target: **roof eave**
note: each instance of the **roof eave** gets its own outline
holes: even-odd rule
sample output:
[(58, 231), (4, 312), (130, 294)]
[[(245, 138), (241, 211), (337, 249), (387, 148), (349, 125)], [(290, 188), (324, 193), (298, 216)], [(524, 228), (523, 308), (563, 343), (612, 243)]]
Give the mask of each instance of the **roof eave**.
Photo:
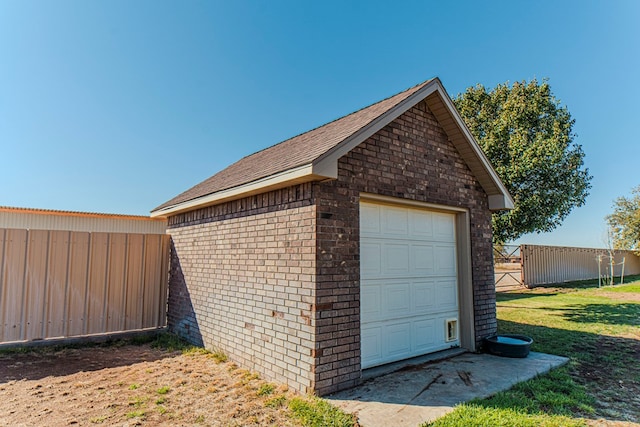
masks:
[(164, 218), (184, 212), (202, 208), (245, 197), (302, 183), (337, 178), (337, 161), (334, 168), (332, 165), (323, 165), (319, 166), (311, 164), (304, 165), (267, 177), (244, 184), (179, 203), (154, 210), (150, 214), (151, 217), (157, 217)]

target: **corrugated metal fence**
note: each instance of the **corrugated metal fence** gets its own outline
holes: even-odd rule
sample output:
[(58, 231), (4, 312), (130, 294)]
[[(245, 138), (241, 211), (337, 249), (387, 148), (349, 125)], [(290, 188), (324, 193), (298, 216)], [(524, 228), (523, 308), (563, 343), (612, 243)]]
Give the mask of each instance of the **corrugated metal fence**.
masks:
[[(534, 287), (541, 284), (560, 283), (567, 281), (593, 279), (609, 273), (610, 269), (608, 250), (603, 249), (564, 247), (531, 245), (521, 245), (520, 251), (522, 266), (522, 274), (523, 284), (528, 287)], [(622, 263), (624, 258), (624, 275), (640, 274), (640, 258), (631, 251), (614, 251), (614, 276), (620, 276), (622, 271)]]
[[(156, 224), (154, 233), (115, 232), (0, 228), (0, 343), (74, 337), (164, 327), (166, 322), (168, 248), (169, 237), (161, 232), (164, 224)], [(124, 228), (131, 227), (130, 218)], [(101, 229), (99, 223), (93, 229)], [(106, 216), (107, 222), (114, 218)]]

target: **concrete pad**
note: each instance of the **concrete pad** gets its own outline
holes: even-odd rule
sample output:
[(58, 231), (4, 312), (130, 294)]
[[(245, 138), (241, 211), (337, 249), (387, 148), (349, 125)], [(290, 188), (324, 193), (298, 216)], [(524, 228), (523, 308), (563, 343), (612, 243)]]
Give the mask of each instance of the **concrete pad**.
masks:
[(532, 352), (525, 358), (507, 358), (484, 354), (467, 353), (444, 360), (406, 366), (398, 371), (366, 380), (360, 386), (326, 397), (331, 403), (349, 413), (356, 413), (362, 427), (390, 426), (403, 427), (408, 426), (415, 427), (427, 421), (432, 421), (453, 410), (455, 405), (477, 398), (484, 398), (510, 388), (515, 384), (547, 372), (568, 362), (568, 358), (540, 353)]

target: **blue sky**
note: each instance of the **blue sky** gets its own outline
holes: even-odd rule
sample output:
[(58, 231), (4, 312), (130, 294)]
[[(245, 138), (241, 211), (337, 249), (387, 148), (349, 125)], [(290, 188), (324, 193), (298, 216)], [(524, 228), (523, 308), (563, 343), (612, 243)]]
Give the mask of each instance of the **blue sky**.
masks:
[(557, 231), (521, 238), (524, 243), (603, 247), (604, 219), (616, 197), (626, 195), (639, 183), (637, 168), (640, 151), (636, 130), (640, 114), (640, 24), (640, 1), (471, 1), (467, 2), (419, 1), (321, 1), (188, 1), (4, 1), (0, 2), (0, 144), (2, 155), (0, 205), (54, 209), (142, 214), (248, 154), (334, 119), (438, 75), (452, 97), (478, 82), (488, 87), (504, 82), (547, 77), (554, 93), (575, 117), (576, 142), (582, 145), (594, 184), (585, 206), (575, 210)]

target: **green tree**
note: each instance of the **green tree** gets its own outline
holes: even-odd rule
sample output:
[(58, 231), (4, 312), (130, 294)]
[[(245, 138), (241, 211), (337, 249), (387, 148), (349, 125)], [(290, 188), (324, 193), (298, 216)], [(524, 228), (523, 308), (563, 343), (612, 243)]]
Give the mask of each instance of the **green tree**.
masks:
[(625, 249), (634, 250), (640, 253), (640, 186), (636, 186), (632, 191), (632, 197), (620, 197), (616, 199), (613, 206), (614, 210), (612, 214), (608, 215), (606, 219), (609, 225), (614, 248), (617, 249)]
[(573, 208), (583, 205), (588, 194), (591, 177), (584, 165), (584, 153), (581, 146), (575, 143), (572, 129), (574, 122), (568, 110), (554, 97), (546, 80), (539, 82), (535, 79), (530, 81), (500, 84), (488, 91), (483, 85), (472, 86), (453, 100), (464, 120), (514, 199), (515, 206), (514, 210), (496, 212), (493, 216), (493, 229), (494, 243), (504, 243), (516, 239), (526, 233), (551, 231), (563, 222)]

